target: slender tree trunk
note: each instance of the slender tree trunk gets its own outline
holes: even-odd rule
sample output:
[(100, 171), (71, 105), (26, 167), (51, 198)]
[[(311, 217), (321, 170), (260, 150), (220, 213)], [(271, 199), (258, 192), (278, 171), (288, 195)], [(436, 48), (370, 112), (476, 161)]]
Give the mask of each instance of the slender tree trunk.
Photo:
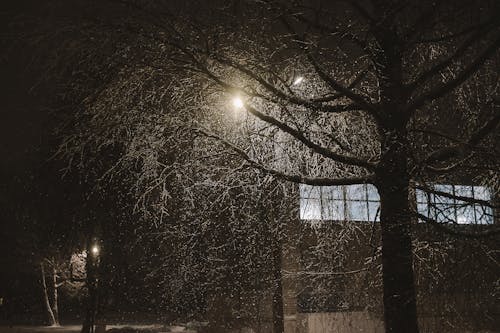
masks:
[(57, 322), (55, 317), (51, 306), (49, 297), (47, 287), (45, 276), (45, 269), (43, 263), (43, 262), (41, 264), (40, 262), (42, 280), (42, 284), (44, 295), (44, 301), (48, 316), (50, 325), (53, 326), (58, 326), (58, 322)]
[(55, 320), (56, 325), (58, 326), (60, 325), (59, 320), (58, 298), (58, 294), (57, 275), (57, 270), (54, 266), (53, 269), (52, 273), (53, 291), (53, 299), (52, 308)]
[(382, 158), (377, 174), (377, 184), (381, 201), (382, 256), (383, 280), (383, 297), (386, 332), (395, 333), (418, 333), (418, 328), (414, 279), (412, 261), (411, 220), (409, 201), (409, 187), (410, 181), (407, 168), (406, 133), (402, 125), (398, 128), (388, 131), (382, 147)]

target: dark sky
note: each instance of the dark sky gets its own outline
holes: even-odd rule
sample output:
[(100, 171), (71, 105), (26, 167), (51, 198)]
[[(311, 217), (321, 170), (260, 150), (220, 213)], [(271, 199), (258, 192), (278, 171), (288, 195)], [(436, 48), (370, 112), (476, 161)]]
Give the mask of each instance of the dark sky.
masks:
[[(64, 204), (64, 183), (60, 178), (59, 167), (48, 160), (54, 148), (54, 140), (50, 138), (54, 127), (53, 116), (49, 110), (43, 107), (43, 95), (32, 90), (38, 74), (36, 67), (28, 61), (32, 54), (29, 49), (21, 47), (24, 39), (17, 34), (19, 26), (13, 23), (24, 17), (35, 17), (39, 14), (35, 1), (10, 1), (2, 3), (1, 35), (2, 55), (0, 59), (0, 102), (2, 100), (0, 118), (0, 273), (0, 297), (5, 297), (12, 301), (12, 293), (16, 291), (18, 306), (23, 306), (27, 301), (27, 297), (39, 297), (38, 292), (33, 291), (37, 286), (37, 280), (32, 277), (35, 271), (32, 266), (34, 257), (32, 251), (33, 241), (27, 227), (41, 221), (42, 211), (51, 211), (54, 217), (58, 215), (58, 207)], [(48, 196), (49, 191), (54, 194)]]

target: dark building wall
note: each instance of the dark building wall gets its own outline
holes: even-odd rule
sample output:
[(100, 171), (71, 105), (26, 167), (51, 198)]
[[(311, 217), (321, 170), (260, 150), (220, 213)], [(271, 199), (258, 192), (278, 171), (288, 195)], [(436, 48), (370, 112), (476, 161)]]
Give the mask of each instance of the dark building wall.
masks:
[[(296, 236), (296, 241), (284, 245), (290, 247), (284, 252), (283, 269), (287, 273), (284, 286), (285, 315), (292, 321), (295, 329), (287, 332), (306, 331), (323, 320), (325, 325), (334, 317), (347, 322), (357, 318), (376, 330), (382, 319), (379, 244), (379, 223), (351, 222), (347, 223), (294, 221), (288, 231)], [(415, 258), (414, 263), (417, 288), (417, 296), (420, 325), (423, 332), (445, 332), (491, 330), (498, 326), (499, 308), (496, 304), (497, 295), (498, 257), (496, 250), (497, 240), (493, 238), (474, 240), (446, 235), (427, 224), (414, 223), (413, 230), (415, 238), (414, 247)], [(459, 225), (460, 230), (486, 230), (494, 226), (485, 225)], [(315, 267), (319, 271), (307, 272), (307, 267)], [(331, 313), (321, 317), (318, 313)], [(347, 253), (335, 252), (342, 249)], [(337, 243), (342, 245), (326, 245)]]

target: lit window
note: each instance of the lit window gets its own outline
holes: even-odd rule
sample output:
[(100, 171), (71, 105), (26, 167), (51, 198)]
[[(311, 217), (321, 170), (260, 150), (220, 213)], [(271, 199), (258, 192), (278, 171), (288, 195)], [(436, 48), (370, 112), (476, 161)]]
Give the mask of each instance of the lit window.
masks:
[(303, 220), (328, 220), (373, 221), (379, 221), (379, 212), (380, 200), (377, 190), (373, 185), (365, 184), (338, 186), (315, 186), (300, 184), (300, 218)]
[[(440, 222), (455, 222), (459, 224), (493, 224), (493, 215), (491, 207), (486, 206), (478, 203), (472, 203), (448, 197), (442, 194), (430, 193), (417, 189), (416, 195), (417, 199), (417, 209), (419, 213)], [(446, 193), (458, 197), (463, 197), (486, 201), (491, 201), (491, 194), (489, 189), (483, 186), (449, 185), (437, 184), (432, 187), (434, 191)]]

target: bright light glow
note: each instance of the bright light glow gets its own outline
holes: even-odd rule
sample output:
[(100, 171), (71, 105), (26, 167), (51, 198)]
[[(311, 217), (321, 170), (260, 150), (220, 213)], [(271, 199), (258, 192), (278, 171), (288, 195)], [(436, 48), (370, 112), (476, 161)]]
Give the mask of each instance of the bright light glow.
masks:
[(298, 77), (294, 80), (293, 85), (297, 85), (301, 83), (302, 81), (303, 83), (304, 78), (301, 76)]
[(99, 253), (99, 247), (97, 245), (93, 245), (95, 246), (92, 246), (91, 251), (94, 256), (97, 256)]
[(242, 98), (236, 97), (233, 100), (233, 106), (238, 109), (243, 108), (244, 104), (242, 100), (240, 99)]

